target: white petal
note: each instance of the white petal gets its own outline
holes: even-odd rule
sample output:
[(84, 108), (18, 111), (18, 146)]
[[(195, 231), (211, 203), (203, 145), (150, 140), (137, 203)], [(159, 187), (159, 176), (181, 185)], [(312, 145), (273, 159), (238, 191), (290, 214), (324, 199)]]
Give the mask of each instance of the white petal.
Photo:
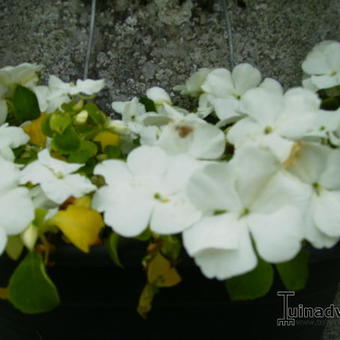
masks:
[(227, 213), (219, 215), (204, 217), (202, 220), (196, 223), (190, 228), (183, 232), (183, 241), (186, 250), (190, 256), (194, 256), (203, 250), (212, 249), (221, 249), (228, 250), (233, 249), (235, 250), (239, 248), (242, 227), (237, 216), (231, 213)]
[(71, 87), (70, 92), (71, 95), (82, 93), (89, 95), (92, 95), (100, 91), (104, 88), (105, 84), (105, 80), (90, 80), (92, 79), (80, 80), (78, 79), (75, 87)]
[[(306, 212), (303, 227), (304, 238), (308, 241), (316, 248), (330, 248), (334, 246), (339, 240), (340, 238), (338, 237), (331, 237), (325, 234), (319, 229), (315, 223), (313, 215), (314, 215), (313, 208), (314, 204), (311, 204), (310, 210)], [(318, 199), (313, 197), (313, 200)]]
[(79, 197), (83, 196), (88, 193), (95, 190), (96, 188), (86, 177), (78, 174), (66, 175), (63, 179), (56, 179), (49, 181), (45, 181), (41, 183), (41, 187), (44, 192), (49, 199), (59, 204), (63, 203), (67, 198), (72, 197)]
[(44, 182), (53, 181), (56, 179), (52, 171), (51, 171), (45, 166), (38, 161), (34, 161), (26, 166), (21, 172), (20, 175), (20, 184), (25, 184), (29, 182), (33, 184), (39, 184)]
[(30, 198), (29, 191), (25, 188), (16, 188), (8, 191), (2, 192), (0, 196), (0, 229), (4, 229), (8, 235), (14, 235), (19, 233), (24, 230), (29, 223), (33, 220), (34, 216), (34, 207), (32, 202)]
[(159, 87), (152, 87), (146, 91), (146, 96), (154, 102), (154, 103), (159, 104), (163, 104), (168, 103), (166, 104), (171, 104), (171, 99), (167, 92), (163, 89)]
[(127, 162), (128, 167), (131, 172), (134, 176), (149, 177), (155, 177), (159, 178), (163, 176), (168, 166), (169, 160), (169, 156), (161, 148), (152, 146), (141, 146), (134, 150), (128, 155)]
[(276, 263), (290, 260), (296, 256), (301, 247), (301, 242), (303, 238), (302, 225), (303, 221), (298, 209), (286, 206), (270, 214), (250, 214), (248, 218), (249, 227), (255, 241), (257, 249), (261, 257), (267, 261)]
[(38, 153), (38, 160), (44, 165), (48, 168), (52, 170), (53, 172), (63, 174), (61, 175), (66, 175), (76, 171), (81, 168), (83, 164), (74, 163), (70, 163), (63, 161), (57, 159), (50, 156), (48, 149), (45, 149)]
[(196, 263), (201, 269), (204, 275), (210, 278), (216, 278), (220, 280), (224, 280), (238, 275), (246, 273), (254, 269), (257, 264), (257, 259), (246, 227), (242, 226), (241, 229), (242, 234), (240, 237), (239, 249), (233, 250), (210, 249), (201, 252), (194, 257)]
[(316, 111), (319, 109), (321, 101), (317, 95), (313, 92), (309, 90), (299, 87), (288, 90), (284, 95), (287, 107), (289, 108), (287, 113), (294, 115), (290, 112), (297, 111), (293, 113), (296, 114), (302, 111), (312, 111), (310, 112)]
[(263, 127), (251, 118), (244, 118), (237, 122), (232, 126), (228, 132), (227, 136), (227, 140), (232, 144), (233, 144), (238, 148), (242, 146), (242, 144), (246, 143), (246, 142), (250, 141), (253, 136), (262, 135), (263, 133)]
[(167, 201), (163, 202), (160, 201), (155, 204), (151, 219), (150, 226), (151, 230), (159, 234), (173, 234), (178, 233), (183, 231), (199, 220), (201, 216), (201, 212), (190, 203), (189, 199), (183, 194), (181, 193), (176, 195), (170, 196)]
[(211, 69), (205, 68), (203, 68), (192, 74), (188, 80), (186, 81), (185, 86), (177, 86), (173, 89), (176, 90), (180, 90), (181, 94), (193, 96), (198, 96), (202, 91), (201, 87), (205, 80), (208, 74), (210, 73)]
[(202, 162), (198, 161), (187, 155), (183, 154), (172, 158), (169, 164), (161, 185), (161, 192), (165, 194), (165, 195), (169, 195), (180, 191), (185, 190), (189, 179), (194, 172), (203, 166)]
[(245, 147), (237, 150), (233, 158), (229, 163), (235, 173), (235, 187), (242, 201), (244, 207), (249, 208), (255, 199), (257, 199), (259, 195), (268, 182), (278, 170), (279, 164), (271, 152), (254, 147)]
[(0, 181), (0, 192), (14, 187), (18, 184), (19, 180), (20, 172), (16, 165), (13, 163), (3, 159), (0, 156), (0, 174), (1, 172)]
[(213, 95), (217, 97), (224, 98), (236, 94), (234, 88), (230, 71), (226, 69), (219, 68), (214, 70), (209, 73), (205, 81), (201, 87), (205, 92)]
[(104, 177), (107, 184), (111, 184), (113, 185), (118, 182), (122, 182), (129, 181), (133, 178), (127, 166), (127, 163), (119, 160), (107, 160), (97, 164), (97, 165), (94, 170), (94, 174), (103, 176)]
[(330, 192), (332, 191), (322, 190), (320, 194), (313, 202), (314, 220), (317, 226), (322, 232), (331, 237), (340, 237), (340, 191)]
[(311, 78), (311, 82), (319, 89), (324, 89), (328, 88), (333, 87), (339, 84), (336, 77), (331, 75), (321, 75), (319, 76), (312, 76)]
[(5, 229), (0, 228), (0, 255), (2, 254), (6, 247), (7, 241), (7, 236), (4, 230)]
[(331, 149), (325, 146), (310, 143), (303, 144), (302, 148), (296, 156), (296, 161), (289, 167), (289, 171), (306, 183), (310, 184), (317, 183), (320, 181), (321, 176), (324, 171), (326, 166), (329, 153)]
[(104, 220), (107, 225), (113, 228), (114, 231), (125, 237), (133, 237), (138, 235), (143, 232), (149, 223), (151, 213), (154, 205), (154, 201), (152, 197), (141, 190), (139, 190), (128, 185), (120, 185), (120, 186), (100, 189), (95, 193), (92, 205), (100, 210), (105, 210), (104, 215)]
[(331, 73), (333, 70), (327, 58), (328, 52), (329, 47), (335, 43), (336, 44), (338, 42), (330, 41), (324, 41), (314, 46), (314, 47), (308, 54), (305, 60), (302, 64), (303, 71), (309, 74), (320, 74)]
[[(32, 88), (32, 89), (36, 96), (38, 100), (39, 106), (41, 112), (47, 112), (49, 105), (48, 101), (50, 94), (50, 90), (48, 86), (36, 86)], [(58, 107), (54, 108), (57, 109)]]
[(212, 212), (216, 210), (222, 210), (239, 211), (242, 205), (241, 204), (237, 193), (234, 186), (234, 175), (230, 166), (225, 163), (218, 163), (214, 164), (210, 164), (195, 172), (189, 181), (187, 189), (188, 196), (195, 205), (196, 206), (203, 211)]
[(340, 150), (338, 149), (333, 149), (329, 151), (327, 161), (324, 172), (321, 175), (319, 182), (321, 185), (329, 190), (340, 190), (340, 178), (339, 174), (340, 164)]
[(228, 97), (230, 98), (215, 98), (211, 100), (211, 102), (214, 108), (215, 112), (217, 116), (220, 120), (227, 120), (228, 122), (229, 123), (234, 121), (240, 118), (241, 114), (240, 109), (240, 101), (233, 97)]
[(262, 214), (270, 214), (274, 213), (286, 205), (291, 205), (297, 207), (302, 213), (306, 210), (311, 194), (311, 186), (306, 184), (305, 184), (291, 174), (284, 171), (280, 171), (267, 182), (261, 193), (250, 209), (252, 212)]
[(232, 77), (235, 89), (236, 89), (237, 94), (241, 95), (245, 93), (246, 91), (259, 85), (259, 84), (261, 80), (261, 73), (255, 68), (249, 64), (245, 63), (237, 65), (233, 70), (232, 73)]
[(275, 94), (281, 96), (279, 95), (283, 95), (283, 90), (282, 86), (279, 82), (274, 79), (270, 78), (265, 78), (261, 84), (260, 83), (259, 87), (265, 89), (266, 91), (270, 91)]
[(242, 108), (247, 115), (251, 116), (255, 120), (265, 126), (272, 126), (275, 122), (284, 107), (284, 97), (273, 92), (273, 91), (262, 88), (257, 88), (247, 91), (241, 100), (242, 104)]
[(19, 127), (9, 126), (6, 124), (0, 127), (0, 148), (6, 147), (15, 148), (27, 143), (29, 139), (29, 136), (24, 132), (22, 128)]

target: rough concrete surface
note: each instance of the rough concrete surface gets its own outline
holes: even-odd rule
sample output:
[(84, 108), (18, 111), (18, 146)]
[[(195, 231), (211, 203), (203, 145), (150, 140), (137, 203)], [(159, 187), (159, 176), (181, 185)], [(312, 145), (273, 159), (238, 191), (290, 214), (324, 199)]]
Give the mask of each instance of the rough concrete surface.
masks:
[[(201, 67), (229, 67), (229, 56), (228, 43), (232, 41), (234, 49), (234, 58), (236, 62), (248, 62), (259, 68), (265, 76), (271, 76), (282, 82), (286, 87), (299, 85), (302, 74), (300, 65), (306, 54), (316, 42), (326, 39), (340, 39), (340, 0), (227, 0), (229, 22), (232, 34), (229, 38), (226, 28), (226, 19), (219, 0), (97, 0), (97, 7), (95, 41), (90, 66), (89, 78), (106, 78), (107, 88), (99, 99), (102, 107), (109, 111), (111, 100), (123, 100), (133, 96), (143, 94), (148, 87), (158, 85), (170, 91), (174, 85), (180, 84), (193, 72)], [(0, 0), (0, 67), (27, 62), (35, 62), (45, 65), (46, 74), (56, 74), (66, 81), (82, 78), (88, 38), (91, 0)], [(340, 340), (340, 322), (332, 322), (326, 330), (325, 340)], [(340, 293), (335, 301), (340, 305)]]

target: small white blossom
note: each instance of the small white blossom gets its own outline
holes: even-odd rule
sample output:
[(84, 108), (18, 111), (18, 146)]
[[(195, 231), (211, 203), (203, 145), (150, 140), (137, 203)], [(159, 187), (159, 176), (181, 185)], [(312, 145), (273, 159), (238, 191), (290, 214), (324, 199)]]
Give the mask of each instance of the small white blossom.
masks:
[(93, 80), (89, 79), (85, 80), (77, 80), (76, 84), (63, 82), (62, 80), (57, 77), (53, 75), (49, 77), (48, 86), (35, 86), (33, 89), (38, 99), (40, 110), (44, 112), (50, 113), (61, 107), (60, 106), (64, 103), (71, 101), (71, 97), (79, 94), (92, 95), (102, 90), (105, 85), (104, 80)]
[(127, 237), (136, 236), (143, 232), (149, 224), (152, 231), (161, 234), (172, 234), (180, 232), (187, 228), (199, 219), (201, 214), (189, 201), (184, 191), (188, 179), (194, 170), (199, 166), (198, 162), (185, 155), (171, 157), (164, 151), (157, 147), (141, 146), (130, 153), (126, 162), (115, 160), (107, 160), (97, 165), (94, 171), (95, 174), (104, 176), (107, 184), (96, 192), (93, 199), (93, 207), (97, 210), (104, 213), (104, 219), (107, 225), (111, 226), (116, 233)]
[(297, 179), (283, 171), (279, 171), (280, 165), (270, 152), (251, 147), (239, 150), (231, 162), (210, 164), (195, 172), (188, 183), (188, 195), (196, 207), (202, 210), (204, 218), (183, 232), (184, 244), (186, 249), (207, 277), (212, 278), (225, 279), (251, 271), (258, 264), (250, 236), (254, 239), (258, 253), (266, 261), (276, 263), (290, 260), (297, 254), (300, 249), (303, 237), (302, 226), (302, 218), (299, 211), (294, 205), (304, 200), (305, 191), (296, 186)]
[(308, 54), (306, 58), (302, 64), (302, 69), (308, 76), (303, 82), (304, 86), (309, 89), (316, 90), (328, 88), (340, 85), (340, 43), (336, 41), (323, 41), (315, 46)]
[(48, 150), (45, 149), (38, 153), (38, 160), (34, 161), (24, 168), (21, 174), (20, 183), (25, 183), (40, 184), (42, 190), (47, 197), (47, 198), (56, 203), (61, 204), (68, 198), (72, 196), (75, 197), (80, 197), (96, 189), (96, 188), (86, 177), (73, 173), (83, 166), (83, 164), (68, 163), (51, 157)]

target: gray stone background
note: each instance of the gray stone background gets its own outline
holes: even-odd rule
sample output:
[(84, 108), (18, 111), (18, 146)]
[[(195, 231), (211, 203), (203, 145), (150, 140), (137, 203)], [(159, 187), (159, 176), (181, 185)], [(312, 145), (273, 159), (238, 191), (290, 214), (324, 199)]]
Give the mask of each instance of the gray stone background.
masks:
[[(300, 65), (307, 52), (318, 42), (327, 39), (340, 40), (340, 0), (226, 0), (227, 13), (219, 0), (98, 0), (97, 6), (95, 40), (90, 66), (89, 77), (94, 79), (105, 78), (108, 86), (99, 99), (102, 108), (110, 112), (111, 100), (124, 100), (144, 93), (147, 88), (157, 85), (171, 91), (172, 87), (183, 82), (192, 72), (202, 67), (230, 67), (230, 41), (233, 45), (235, 63), (248, 62), (259, 68), (264, 76), (274, 77), (287, 87), (299, 85), (302, 74)], [(54, 74), (66, 81), (82, 78), (88, 40), (91, 0), (0, 0), (0, 67), (28, 62), (45, 64), (45, 74)], [(332, 320), (325, 329), (324, 340), (340, 340), (340, 321)], [(336, 297), (335, 303), (340, 306), (340, 292)], [(228, 35), (227, 24), (232, 33)]]

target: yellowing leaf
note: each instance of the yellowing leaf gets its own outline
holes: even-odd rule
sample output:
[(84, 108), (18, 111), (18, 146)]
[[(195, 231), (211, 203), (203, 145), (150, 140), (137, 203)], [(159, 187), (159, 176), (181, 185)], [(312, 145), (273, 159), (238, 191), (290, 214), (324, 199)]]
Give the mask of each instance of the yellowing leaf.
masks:
[(108, 131), (102, 131), (95, 136), (93, 140), (101, 143), (102, 149), (104, 150), (106, 146), (111, 145), (115, 146), (119, 144), (119, 142), (120, 138), (118, 134)]
[(99, 242), (99, 231), (103, 228), (104, 224), (103, 220), (100, 214), (96, 211), (83, 206), (69, 205), (66, 210), (59, 211), (49, 222), (56, 225), (74, 245), (84, 252), (89, 252), (89, 246), (94, 245)]
[(153, 285), (148, 283), (144, 287), (139, 299), (138, 308), (137, 306), (137, 311), (141, 317), (145, 319), (152, 308), (152, 303), (155, 296), (158, 291), (157, 287)]
[(91, 198), (88, 196), (85, 196), (75, 199), (73, 205), (80, 207), (88, 208), (89, 210), (91, 207)]
[(150, 262), (148, 266), (148, 282), (158, 287), (169, 287), (177, 285), (181, 280), (181, 278), (175, 268), (172, 267), (170, 263), (165, 257), (158, 253)]
[(24, 126), (23, 125), (23, 129), (30, 137), (30, 142), (35, 145), (39, 146), (44, 147), (46, 143), (46, 136), (43, 134), (42, 129), (42, 123), (46, 115), (47, 114), (41, 114), (40, 117), (32, 121), (28, 124)]

